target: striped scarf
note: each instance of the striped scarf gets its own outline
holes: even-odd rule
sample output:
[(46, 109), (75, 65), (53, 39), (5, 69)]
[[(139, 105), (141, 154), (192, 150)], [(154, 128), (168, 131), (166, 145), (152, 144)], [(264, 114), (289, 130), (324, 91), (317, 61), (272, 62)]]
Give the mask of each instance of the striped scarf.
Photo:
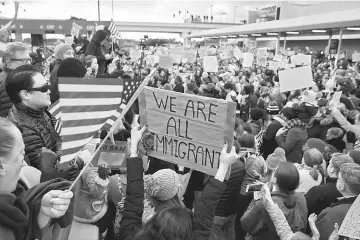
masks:
[(287, 121), (287, 126), (285, 126), (285, 128), (287, 131), (291, 129), (291, 128), (298, 127), (304, 130), (306, 126), (306, 123), (305, 123), (299, 119), (297, 118)]

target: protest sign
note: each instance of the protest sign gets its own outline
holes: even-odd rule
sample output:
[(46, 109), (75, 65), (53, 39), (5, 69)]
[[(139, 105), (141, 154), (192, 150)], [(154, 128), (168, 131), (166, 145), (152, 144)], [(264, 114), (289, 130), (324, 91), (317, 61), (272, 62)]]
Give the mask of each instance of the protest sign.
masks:
[(278, 62), (272, 61), (267, 62), (269, 63), (269, 69), (274, 71), (275, 73), (277, 71), (280, 65), (280, 63)]
[(170, 49), (171, 53), (171, 54), (175, 54), (179, 55), (183, 54), (184, 50), (184, 47), (174, 47), (176, 48), (172, 48)]
[(200, 59), (204, 59), (203, 58), (205, 55), (206, 49), (204, 48), (200, 48), (198, 51)]
[(287, 56), (291, 56), (295, 55), (295, 51), (288, 51), (287, 54)]
[(73, 22), (71, 31), (71, 35), (74, 36), (78, 37), (80, 32), (80, 31), (83, 27), (79, 25), (74, 22)]
[(353, 52), (352, 56), (352, 60), (353, 62), (357, 62), (360, 61), (360, 53), (356, 51), (354, 52)]
[(342, 91), (336, 91), (333, 96), (329, 104), (329, 106), (338, 107), (339, 103), (340, 105), (340, 100), (342, 95)]
[(360, 239), (360, 195), (359, 195), (351, 206), (346, 215), (340, 227), (339, 231), (339, 235), (355, 239)]
[(98, 166), (102, 164), (104, 164), (108, 165), (111, 169), (115, 169), (124, 171), (126, 168), (126, 161), (124, 161), (128, 155), (128, 149), (127, 142), (125, 141), (115, 141), (115, 145), (109, 140), (108, 139), (105, 143), (93, 158), (92, 163), (94, 166)]
[(140, 58), (141, 54), (141, 52), (136, 50), (131, 50), (130, 53), (130, 57), (132, 61), (136, 61)]
[(217, 49), (215, 48), (208, 48), (205, 53), (206, 56), (215, 56), (217, 52)]
[(273, 57), (273, 61), (281, 62), (282, 60), (282, 55), (276, 55)]
[(173, 58), (170, 56), (159, 56), (159, 67), (166, 69), (169, 69), (173, 67)]
[(299, 54), (300, 55), (295, 55), (291, 57), (291, 62), (296, 65), (301, 66), (307, 66), (311, 65), (311, 57), (312, 57), (311, 55), (307, 55)]
[(267, 54), (267, 48), (261, 48), (257, 49), (257, 58), (266, 58)]
[(306, 66), (304, 67), (294, 68), (281, 71), (279, 71), (279, 75), (280, 91), (283, 92), (300, 89), (310, 87), (313, 85), (313, 78), (311, 68), (311, 66)]
[(253, 63), (254, 58), (254, 54), (252, 53), (246, 52), (248, 53), (244, 53), (243, 56), (244, 57), (243, 62), (243, 66), (246, 67), (251, 67)]
[(199, 171), (212, 175), (215, 175), (219, 166), (220, 156), (224, 143), (227, 142), (230, 150), (233, 143), (233, 130), (235, 122), (236, 103), (232, 102), (228, 102), (224, 100), (208, 98), (200, 96), (167, 91), (155, 88), (145, 87), (139, 97), (141, 126), (147, 125), (150, 132), (154, 134), (154, 146), (152, 151), (148, 155), (154, 157)]
[(218, 72), (218, 64), (217, 57), (215, 56), (204, 56), (203, 62), (203, 66), (204, 72)]
[(181, 55), (179, 54), (175, 54), (171, 53), (170, 56), (172, 57), (173, 61), (173, 63), (178, 64), (182, 63), (181, 62)]
[(187, 63), (188, 61), (188, 59), (184, 57), (182, 57), (181, 60), (182, 63)]
[(233, 54), (236, 59), (239, 60), (244, 57), (243, 56), (243, 55), (240, 49), (236, 46), (234, 49), (234, 50)]

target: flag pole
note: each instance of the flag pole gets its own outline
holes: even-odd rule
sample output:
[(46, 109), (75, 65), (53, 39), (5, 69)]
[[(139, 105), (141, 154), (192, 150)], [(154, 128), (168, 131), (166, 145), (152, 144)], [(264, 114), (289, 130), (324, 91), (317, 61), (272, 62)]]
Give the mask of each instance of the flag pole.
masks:
[(113, 132), (122, 119), (135, 101), (140, 94), (143, 88), (147, 85), (148, 81), (152, 78), (156, 71), (155, 67), (151, 72), (144, 80), (137, 89), (134, 94), (126, 105), (126, 106), (120, 114), (120, 115), (115, 122), (106, 136), (99, 145), (95, 152), (94, 153), (91, 158), (83, 168), (77, 177), (70, 186), (69, 191), (71, 191), (81, 177), (81, 176), (85, 171), (99, 151), (105, 143), (106, 141)]

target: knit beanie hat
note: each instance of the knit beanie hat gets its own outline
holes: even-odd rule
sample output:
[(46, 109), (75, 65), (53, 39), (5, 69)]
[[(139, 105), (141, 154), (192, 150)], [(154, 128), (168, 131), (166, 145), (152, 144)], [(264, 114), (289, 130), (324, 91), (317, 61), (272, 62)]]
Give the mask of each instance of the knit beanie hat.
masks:
[(316, 138), (309, 138), (304, 146), (304, 147), (309, 148), (316, 148), (318, 150), (322, 153), (324, 153), (326, 150), (326, 144), (323, 140)]
[(85, 67), (79, 60), (72, 58), (68, 58), (64, 60), (63, 60), (60, 65), (57, 72), (57, 76), (60, 77), (76, 77), (83, 78), (85, 75), (87, 71)]
[(266, 160), (267, 165), (268, 169), (273, 170), (275, 170), (281, 162), (286, 162), (285, 152), (284, 149), (277, 147), (273, 153), (269, 155), (268, 156)]
[(151, 175), (146, 175), (144, 178), (144, 182), (145, 192), (151, 196), (159, 200), (163, 201), (168, 200), (172, 198), (178, 193), (181, 186), (180, 183), (179, 178), (176, 172), (170, 169), (163, 169), (158, 171)]
[(272, 115), (277, 115), (279, 113), (279, 109), (278, 105), (276, 101), (270, 101), (267, 107), (267, 112)]
[(63, 60), (63, 55), (69, 50), (73, 50), (71, 46), (63, 43), (61, 43), (57, 45), (54, 50), (54, 54), (57, 60), (58, 59)]

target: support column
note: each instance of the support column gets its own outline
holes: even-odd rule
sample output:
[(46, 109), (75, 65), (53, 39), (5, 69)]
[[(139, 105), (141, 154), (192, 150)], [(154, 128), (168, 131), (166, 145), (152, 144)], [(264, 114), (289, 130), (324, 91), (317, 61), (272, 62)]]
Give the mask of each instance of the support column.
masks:
[(15, 41), (18, 42), (22, 42), (23, 38), (22, 40), (22, 33), (20, 32), (16, 32), (15, 35)]
[(332, 38), (332, 30), (330, 30), (329, 35), (328, 43), (327, 50), (328, 52), (324, 54), (327, 54), (329, 57), (330, 53), (330, 49)]
[(277, 37), (276, 44), (275, 52), (277, 55), (280, 51), (280, 41), (281, 33), (279, 32)]
[(343, 29), (343, 28), (340, 29), (339, 38), (339, 43), (337, 53), (337, 57), (338, 59), (341, 49), (342, 43)]
[(286, 32), (284, 36), (284, 41), (283, 48), (285, 51), (286, 47)]

